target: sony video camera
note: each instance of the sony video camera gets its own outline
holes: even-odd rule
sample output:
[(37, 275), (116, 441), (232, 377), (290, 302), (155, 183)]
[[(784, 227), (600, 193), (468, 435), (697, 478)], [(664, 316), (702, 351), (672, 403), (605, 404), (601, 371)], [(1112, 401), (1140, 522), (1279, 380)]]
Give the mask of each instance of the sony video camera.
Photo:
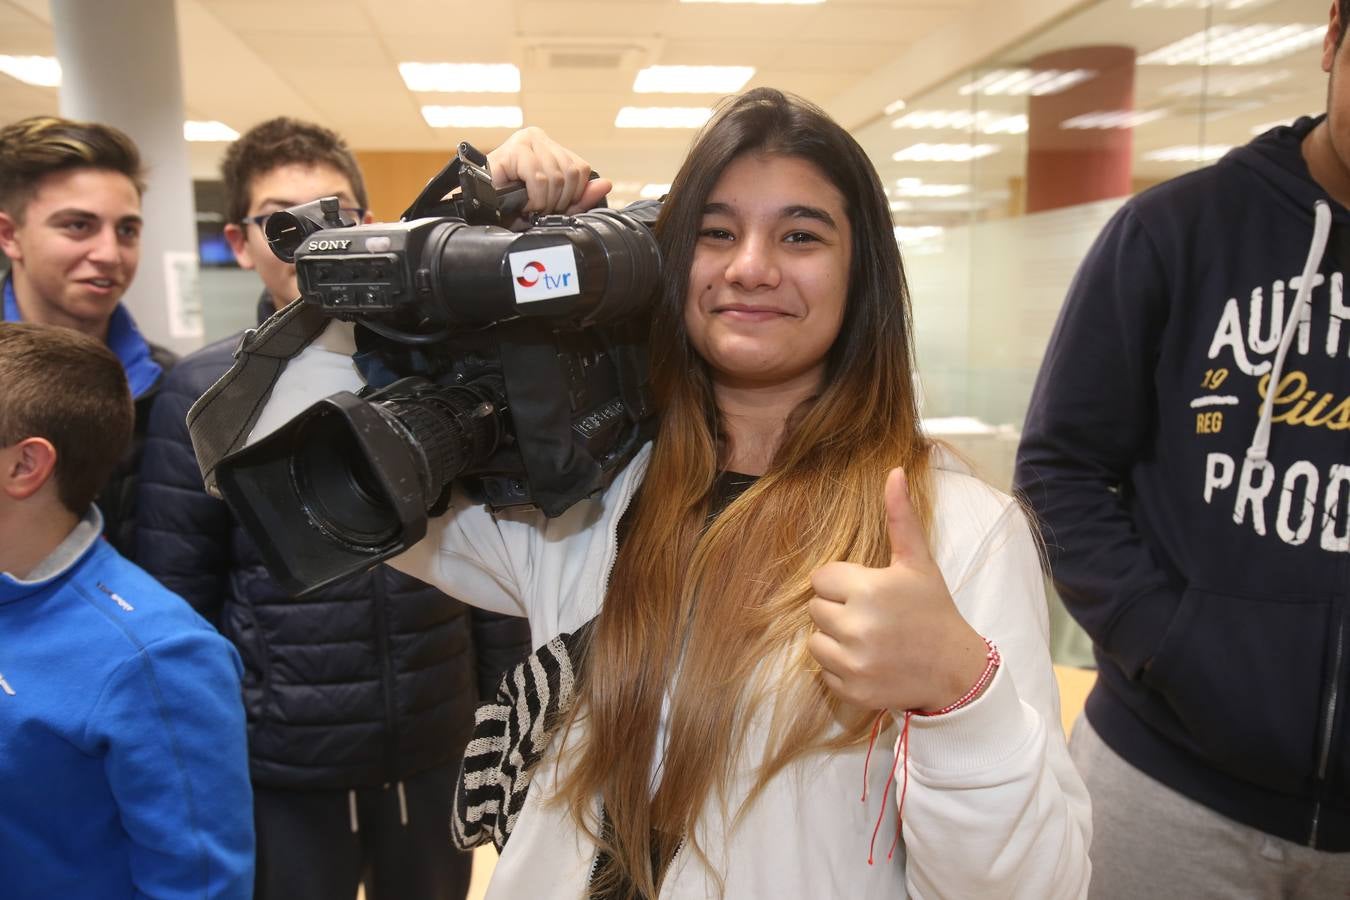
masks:
[(339, 392), (313, 405), (271, 435), (222, 459), (216, 471), (218, 489), (258, 545), (269, 568), (282, 584), (299, 594), (396, 555), (425, 536), (427, 517), (445, 511), (455, 480), (475, 499), (495, 509), (533, 505), (552, 517), (599, 489), (629, 460), (649, 434), (650, 413), (646, 341), (649, 305), (661, 275), (658, 249), (650, 227), (660, 206), (638, 204), (623, 212), (600, 209), (574, 216), (544, 216), (520, 233), (501, 226), (523, 206), (524, 188), (495, 191), (482, 154), (462, 143), (458, 155), (428, 186), (397, 223), (364, 225), (342, 220), (335, 197), (272, 214), (264, 229), (275, 254), (296, 266), (302, 302), (355, 325), (357, 352), (353, 358), (369, 386), (359, 395)]

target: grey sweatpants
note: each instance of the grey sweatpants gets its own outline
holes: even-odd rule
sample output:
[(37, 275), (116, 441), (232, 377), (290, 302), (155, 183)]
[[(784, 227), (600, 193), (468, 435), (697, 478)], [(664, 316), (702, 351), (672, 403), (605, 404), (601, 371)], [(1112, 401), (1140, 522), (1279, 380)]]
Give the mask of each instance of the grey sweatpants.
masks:
[(1071, 733), (1070, 753), (1091, 795), (1094, 831), (1090, 854), (1093, 869), (1089, 900), (1156, 900), (1161, 897), (1192, 900), (1338, 900), (1350, 897), (1350, 853), (1328, 853), (1287, 841), (1233, 821), (1159, 783), (1117, 756), (1080, 714)]

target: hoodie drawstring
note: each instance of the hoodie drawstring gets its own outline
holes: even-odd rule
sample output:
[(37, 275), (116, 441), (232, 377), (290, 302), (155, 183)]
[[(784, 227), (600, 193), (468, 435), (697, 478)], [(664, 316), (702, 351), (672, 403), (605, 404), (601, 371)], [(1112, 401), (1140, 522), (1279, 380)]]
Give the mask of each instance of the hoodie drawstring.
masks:
[(1272, 424), (1274, 399), (1282, 377), (1285, 360), (1304, 309), (1309, 306), (1312, 284), (1324, 254), (1332, 223), (1331, 211), (1326, 201), (1318, 200), (1315, 205), (1315, 219), (1314, 232), (1296, 296), (1282, 333), (1280, 343), (1272, 365), (1259, 420), (1246, 456), (1249, 461), (1260, 462), (1266, 461)]
[[(355, 789), (350, 789), (348, 793), (348, 800), (350, 829), (353, 834), (359, 833), (359, 827), (357, 793)], [(404, 783), (400, 780), (396, 785), (396, 790), (399, 804), (400, 818), (401, 825), (405, 827), (409, 824), (408, 808)], [(385, 787), (386, 791), (388, 787), (386, 783)]]

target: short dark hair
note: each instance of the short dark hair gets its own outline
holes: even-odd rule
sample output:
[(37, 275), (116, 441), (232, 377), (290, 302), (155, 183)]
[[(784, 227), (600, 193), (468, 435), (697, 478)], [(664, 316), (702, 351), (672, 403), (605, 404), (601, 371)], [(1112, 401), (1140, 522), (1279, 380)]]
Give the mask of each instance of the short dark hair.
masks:
[(234, 223), (242, 221), (249, 211), (251, 180), (280, 166), (290, 164), (330, 166), (345, 176), (352, 188), (359, 207), (369, 207), (363, 177), (353, 154), (343, 138), (333, 131), (320, 125), (288, 117), (277, 117), (256, 125), (230, 145), (221, 164), (226, 200), (227, 221)]
[(1336, 48), (1338, 51), (1345, 38), (1348, 21), (1350, 18), (1350, 0), (1338, 0), (1338, 16), (1341, 28), (1340, 32), (1337, 37)]
[(56, 450), (55, 478), (61, 503), (77, 516), (85, 513), (112, 474), (130, 440), (134, 426), (134, 404), (121, 363), (103, 343), (70, 328), (27, 323), (0, 323), (0, 433), (0, 447), (8, 447), (33, 436), (48, 439)]
[(41, 178), (53, 172), (85, 168), (114, 171), (124, 175), (135, 185), (138, 194), (143, 194), (145, 189), (142, 161), (135, 143), (123, 132), (111, 126), (50, 116), (32, 116), (0, 128), (0, 209), (21, 223), (26, 206), (36, 191)]

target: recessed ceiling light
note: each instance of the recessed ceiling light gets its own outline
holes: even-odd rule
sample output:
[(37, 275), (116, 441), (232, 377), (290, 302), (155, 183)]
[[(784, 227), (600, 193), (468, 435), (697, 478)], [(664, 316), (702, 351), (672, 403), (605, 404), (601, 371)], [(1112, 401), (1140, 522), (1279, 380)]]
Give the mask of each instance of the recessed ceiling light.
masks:
[(615, 126), (621, 128), (699, 128), (711, 117), (711, 108), (701, 107), (622, 107), (616, 116)]
[(1027, 132), (1028, 122), (1026, 115), (1001, 113), (986, 111), (974, 112), (959, 110), (913, 110), (893, 121), (891, 127), (897, 129), (949, 129), (965, 131), (974, 129), (986, 134), (1018, 134)]
[(939, 144), (919, 143), (903, 149), (893, 154), (892, 159), (898, 162), (966, 162), (996, 153), (1001, 148), (994, 144)]
[(438, 63), (402, 62), (398, 66), (400, 74), (409, 90), (418, 92), (511, 93), (519, 92), (521, 88), (520, 71), (514, 64)]
[(639, 193), (640, 197), (646, 199), (658, 199), (670, 192), (671, 183), (648, 183), (642, 187)]
[(932, 225), (922, 225), (920, 226), (896, 226), (893, 230), (896, 241), (901, 244), (922, 242), (936, 239), (942, 236), (945, 231), (944, 227)]
[(884, 115), (890, 116), (901, 110), (906, 108), (906, 101), (902, 99), (897, 99), (884, 107), (883, 111)]
[(920, 178), (905, 177), (897, 180), (896, 185), (895, 195), (903, 197), (950, 197), (962, 195), (970, 192), (970, 186), (966, 184), (942, 184), (926, 183)]
[(192, 142), (230, 142), (235, 140), (239, 137), (239, 133), (222, 122), (214, 120), (206, 121), (196, 121), (190, 120), (184, 122), (183, 132), (185, 140)]
[(826, 0), (681, 0), (682, 3), (708, 3), (731, 4), (776, 5), (817, 5), (826, 2)]
[(1291, 124), (1291, 118), (1285, 118), (1283, 119), (1262, 123), (1252, 127), (1249, 132), (1253, 135), (1260, 135), (1271, 129)]
[(1131, 0), (1131, 7), (1138, 9), (1144, 8), (1169, 10), (1174, 9), (1207, 9), (1213, 7), (1220, 7), (1226, 10), (1248, 9), (1269, 4), (1273, 0)]
[(1292, 73), (1288, 70), (1275, 70), (1273, 71), (1212, 71), (1203, 76), (1186, 79), (1163, 88), (1162, 93), (1169, 96), (1190, 97), (1197, 97), (1202, 95), (1231, 97), (1250, 92), (1259, 91), (1271, 85), (1288, 79)]
[(522, 109), (518, 106), (448, 106), (426, 105), (421, 107), (422, 114), (428, 125), (435, 128), (456, 127), (481, 128), (520, 128), (523, 123)]
[(975, 81), (961, 87), (958, 92), (964, 96), (978, 93), (989, 96), (1041, 96), (1059, 93), (1095, 76), (1096, 71), (1083, 69), (1070, 70), (1017, 68), (1013, 69), (996, 69), (984, 75)]
[(755, 68), (747, 66), (651, 66), (638, 71), (631, 90), (637, 93), (706, 93), (723, 94), (739, 91), (754, 74)]
[(1216, 25), (1139, 57), (1137, 61), (1139, 65), (1254, 65), (1280, 58), (1321, 43), (1326, 35), (1327, 25), (1292, 24), (1286, 25), (1254, 24), (1245, 26), (1229, 25)]
[(0, 55), (0, 71), (18, 80), (31, 85), (46, 87), (58, 87), (61, 83), (61, 67), (56, 57)]
[(1225, 145), (1179, 145), (1148, 152), (1142, 155), (1145, 160), (1172, 162), (1211, 162), (1218, 159), (1228, 152), (1233, 147)]
[(1112, 110), (1089, 112), (1060, 122), (1060, 129), (1089, 130), (1132, 129), (1163, 118), (1167, 115), (1166, 110)]

